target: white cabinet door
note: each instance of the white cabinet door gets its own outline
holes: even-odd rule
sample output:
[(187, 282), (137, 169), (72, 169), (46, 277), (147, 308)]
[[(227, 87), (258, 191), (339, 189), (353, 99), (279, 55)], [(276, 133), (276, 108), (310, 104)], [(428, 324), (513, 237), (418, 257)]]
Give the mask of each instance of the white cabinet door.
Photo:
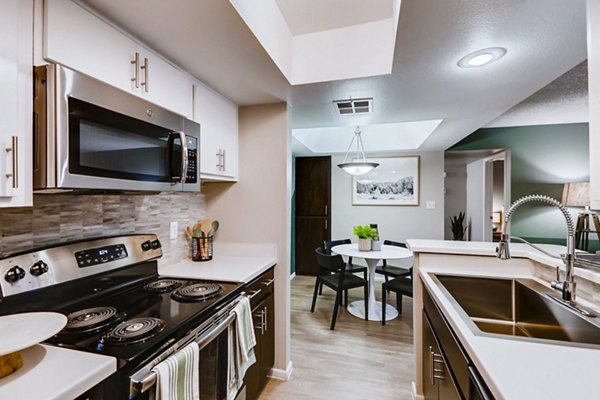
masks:
[(191, 119), (193, 114), (192, 110), (193, 106), (193, 85), (191, 80), (188, 75), (171, 65), (167, 62), (150, 51), (140, 47), (139, 51), (141, 56), (140, 62), (141, 68), (139, 73), (140, 85), (140, 92), (147, 100)]
[(600, 3), (595, 0), (587, 0), (587, 28), (588, 32), (587, 37), (588, 59), (589, 113), (589, 147), (590, 169), (590, 204), (592, 209), (600, 210), (600, 159), (597, 152), (600, 151)]
[(31, 143), (32, 131), (33, 33), (33, 1), (13, 0), (2, 0), (0, 4), (0, 70), (0, 108), (2, 112), (0, 119), (0, 207), (32, 206), (32, 150)]
[(135, 72), (135, 65), (131, 63), (134, 59), (138, 46), (134, 41), (126, 37), (120, 32), (74, 2), (65, 0), (45, 0), (44, 41), (43, 53), (45, 59), (61, 64), (100, 80), (125, 91), (136, 91), (134, 80)]
[(238, 107), (227, 99), (200, 83), (195, 83), (194, 88), (194, 120), (201, 124), (201, 154), (200, 169), (201, 175), (204, 179), (236, 181), (238, 176)]
[(179, 70), (148, 49), (142, 46), (80, 5), (68, 0), (45, 0), (44, 59), (64, 65), (120, 89), (142, 97), (153, 103), (191, 119), (193, 106), (192, 83), (188, 74)]

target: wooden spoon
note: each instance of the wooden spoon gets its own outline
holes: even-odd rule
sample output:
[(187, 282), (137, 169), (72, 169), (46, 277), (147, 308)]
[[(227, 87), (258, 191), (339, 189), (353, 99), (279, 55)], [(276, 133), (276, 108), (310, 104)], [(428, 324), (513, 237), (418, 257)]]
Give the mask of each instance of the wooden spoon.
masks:
[(219, 223), (217, 220), (213, 220), (215, 221), (212, 221), (211, 227), (210, 231), (209, 231), (207, 236), (211, 237), (215, 235), (219, 227)]

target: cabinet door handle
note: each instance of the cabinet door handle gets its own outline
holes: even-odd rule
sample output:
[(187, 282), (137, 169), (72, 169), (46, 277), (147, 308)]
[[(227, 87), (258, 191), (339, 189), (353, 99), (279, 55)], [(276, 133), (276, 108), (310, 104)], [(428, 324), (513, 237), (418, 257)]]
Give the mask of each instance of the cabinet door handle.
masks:
[(264, 319), (265, 325), (265, 331), (266, 333), (268, 329), (267, 318), (267, 307), (265, 307), (265, 321)]
[(258, 329), (259, 327), (261, 335), (264, 334), (264, 317), (263, 310), (261, 310), (260, 313), (256, 314), (254, 314), (255, 317), (259, 317), (260, 319), (260, 321), (257, 328), (255, 325), (255, 329)]
[(325, 230), (329, 229), (328, 228), (328, 222), (326, 218), (325, 223)]
[(129, 61), (135, 66), (134, 73), (134, 77), (132, 77), (130, 81), (135, 82), (135, 87), (139, 89), (139, 52), (136, 52), (135, 55), (134, 60)]
[(6, 173), (6, 178), (12, 178), (12, 188), (18, 188), (18, 136), (12, 136), (12, 143), (11, 147), (7, 147), (6, 150), (7, 154), (12, 152), (12, 171)]
[(218, 149), (220, 150), (216, 153), (217, 161), (217, 162), (216, 166), (219, 171), (221, 170), (221, 149)]
[(139, 68), (144, 70), (144, 82), (141, 83), (142, 86), (144, 86), (144, 90), (145, 92), (149, 92), (149, 74), (148, 69), (149, 71), (149, 65), (148, 58), (144, 57), (144, 64)]
[(434, 375), (434, 365), (433, 361), (434, 353), (432, 347), (433, 346), (429, 346), (429, 357), (430, 383), (433, 386), (435, 384)]
[[(445, 367), (445, 362), (441, 354), (437, 354), (432, 352), (433, 358), (432, 356), (433, 363), (432, 361), (433, 367), (433, 375), (432, 373), (433, 379), (436, 379), (445, 380), (446, 378), (444, 374), (444, 370), (443, 367)], [(440, 368), (435, 368), (435, 363), (440, 364)]]
[(328, 214), (328, 205), (325, 205), (324, 208), (324, 215), (327, 216)]
[(224, 148), (222, 151), (223, 162), (222, 160), (223, 171), (226, 171), (226, 151)]

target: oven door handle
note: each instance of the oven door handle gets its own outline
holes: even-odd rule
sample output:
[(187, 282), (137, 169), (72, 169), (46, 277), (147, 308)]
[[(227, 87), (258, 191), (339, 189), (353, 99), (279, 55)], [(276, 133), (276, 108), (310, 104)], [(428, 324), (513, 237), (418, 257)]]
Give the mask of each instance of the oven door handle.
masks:
[(171, 162), (174, 150), (174, 141), (176, 137), (179, 137), (181, 144), (181, 164), (179, 172), (179, 176), (170, 176), (174, 183), (175, 182), (185, 183), (187, 176), (189, 160), (186, 134), (182, 131), (175, 132), (170, 132), (168, 138), (168, 150), (169, 158), (168, 162), (169, 168), (173, 167)]
[[(234, 321), (236, 317), (235, 313), (232, 312), (223, 320), (196, 339), (195, 340), (198, 345), (200, 350), (204, 348), (208, 344), (218, 336)], [(149, 389), (156, 384), (157, 377), (155, 372), (151, 371), (144, 378), (137, 380), (131, 377), (132, 384), (136, 386), (140, 393), (144, 393)]]

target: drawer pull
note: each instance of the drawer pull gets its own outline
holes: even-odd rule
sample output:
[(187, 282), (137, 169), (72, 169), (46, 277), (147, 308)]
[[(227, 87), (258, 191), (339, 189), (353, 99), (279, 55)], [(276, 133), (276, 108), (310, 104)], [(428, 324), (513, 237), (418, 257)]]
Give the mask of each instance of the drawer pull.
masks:
[(261, 282), (263, 285), (268, 287), (269, 286), (273, 284), (274, 280), (275, 279), (271, 279), (267, 281)]
[(251, 292), (250, 296), (248, 296), (249, 300), (251, 300), (256, 296), (263, 290), (261, 289), (252, 291)]

